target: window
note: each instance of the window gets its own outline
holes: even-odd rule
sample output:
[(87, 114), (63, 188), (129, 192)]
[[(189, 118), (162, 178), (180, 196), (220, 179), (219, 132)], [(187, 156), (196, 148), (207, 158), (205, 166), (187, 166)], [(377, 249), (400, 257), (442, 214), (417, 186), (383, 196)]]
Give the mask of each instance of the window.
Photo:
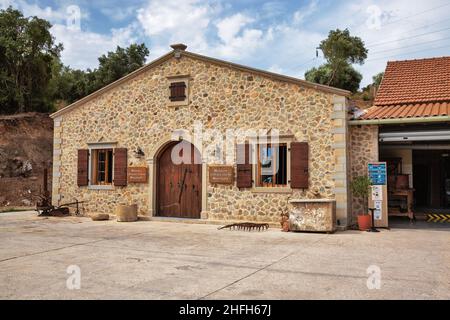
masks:
[(171, 102), (175, 102), (184, 101), (186, 98), (186, 83), (183, 81), (179, 81), (181, 82), (175, 82), (171, 83), (170, 88), (170, 100)]
[(92, 149), (91, 152), (91, 185), (112, 185), (113, 173), (113, 149)]
[(288, 187), (287, 174), (287, 144), (268, 144), (266, 145), (257, 145), (258, 154), (257, 169), (257, 187)]

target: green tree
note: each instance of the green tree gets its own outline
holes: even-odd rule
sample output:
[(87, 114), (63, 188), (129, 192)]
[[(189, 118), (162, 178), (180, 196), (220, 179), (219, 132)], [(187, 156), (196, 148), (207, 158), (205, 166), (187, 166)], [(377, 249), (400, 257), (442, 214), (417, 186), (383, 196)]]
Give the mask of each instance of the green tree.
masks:
[(116, 52), (110, 52), (98, 58), (99, 62), (99, 67), (93, 71), (89, 69), (85, 71), (72, 69), (63, 65), (60, 61), (55, 61), (52, 70), (53, 77), (49, 86), (50, 95), (62, 106), (72, 103), (105, 86), (117, 80), (143, 66), (149, 53), (148, 48), (143, 44), (133, 44), (126, 48), (117, 47)]
[[(350, 65), (348, 65), (339, 72), (333, 76), (333, 70), (329, 64), (325, 64), (317, 68), (313, 68), (305, 73), (305, 77), (308, 81), (326, 85), (329, 85), (351, 91), (352, 92), (356, 92), (359, 88), (363, 76)], [(330, 85), (330, 78), (334, 77), (333, 81)]]
[(379, 86), (380, 86), (384, 76), (384, 72), (381, 72), (371, 78), (373, 79), (373, 86), (377, 87), (375, 88), (379, 88)]
[(52, 104), (47, 94), (47, 87), (51, 77), (53, 60), (58, 58), (63, 45), (54, 43), (54, 38), (50, 32), (51, 25), (48, 21), (34, 17), (27, 18), (19, 11), (10, 7), (5, 10), (0, 10), (0, 106), (0, 113), (7, 113), (31, 111), (45, 112), (51, 110)]
[(150, 54), (148, 49), (143, 42), (142, 44), (133, 44), (126, 48), (117, 47), (115, 52), (108, 52), (107, 55), (103, 55), (97, 59), (99, 60), (99, 69), (94, 70), (96, 82), (94, 86), (96, 90), (115, 81), (130, 73), (143, 66), (145, 63), (146, 57)]
[(362, 40), (358, 37), (351, 36), (347, 29), (343, 30), (336, 29), (329, 32), (328, 38), (321, 42), (319, 47), (323, 53), (327, 62), (318, 68), (313, 68), (305, 73), (306, 80), (356, 92), (359, 87), (362, 78), (361, 74), (352, 67), (352, 64), (363, 64), (367, 56), (368, 52)]
[(71, 68), (63, 65), (61, 61), (55, 59), (52, 69), (52, 78), (49, 84), (49, 89), (48, 87), (49, 94), (58, 105), (64, 106), (82, 98), (95, 90), (95, 73), (89, 69), (85, 71)]

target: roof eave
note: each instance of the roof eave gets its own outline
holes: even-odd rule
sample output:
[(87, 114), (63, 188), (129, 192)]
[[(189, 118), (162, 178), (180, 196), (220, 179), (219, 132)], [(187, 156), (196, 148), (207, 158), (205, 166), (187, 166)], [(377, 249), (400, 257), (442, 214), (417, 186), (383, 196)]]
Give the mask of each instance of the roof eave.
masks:
[(359, 120), (350, 120), (349, 123), (351, 125), (372, 125), (395, 124), (411, 124), (422, 123), (445, 122), (450, 122), (450, 116), (437, 116), (433, 117), (426, 117), (408, 118), (404, 118), (382, 119)]

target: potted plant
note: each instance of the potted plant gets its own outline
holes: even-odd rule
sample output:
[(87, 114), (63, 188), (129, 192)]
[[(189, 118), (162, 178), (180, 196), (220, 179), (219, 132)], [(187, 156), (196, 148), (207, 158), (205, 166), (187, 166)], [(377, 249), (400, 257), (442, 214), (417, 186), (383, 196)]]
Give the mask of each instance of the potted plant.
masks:
[(368, 176), (359, 176), (354, 178), (351, 184), (351, 188), (353, 195), (363, 200), (363, 208), (364, 212), (363, 212), (357, 216), (359, 229), (362, 231), (366, 231), (372, 227), (372, 223), (370, 214), (368, 212), (368, 198), (370, 190), (372, 183)]

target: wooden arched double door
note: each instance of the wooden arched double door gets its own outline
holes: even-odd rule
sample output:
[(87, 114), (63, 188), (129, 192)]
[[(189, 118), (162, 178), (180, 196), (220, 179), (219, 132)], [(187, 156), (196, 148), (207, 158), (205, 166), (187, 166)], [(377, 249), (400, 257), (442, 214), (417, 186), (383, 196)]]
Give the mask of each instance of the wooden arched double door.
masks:
[(202, 172), (201, 155), (195, 146), (186, 141), (172, 143), (165, 147), (158, 156), (157, 169), (157, 215), (164, 217), (190, 218), (199, 219), (201, 214), (202, 182)]

